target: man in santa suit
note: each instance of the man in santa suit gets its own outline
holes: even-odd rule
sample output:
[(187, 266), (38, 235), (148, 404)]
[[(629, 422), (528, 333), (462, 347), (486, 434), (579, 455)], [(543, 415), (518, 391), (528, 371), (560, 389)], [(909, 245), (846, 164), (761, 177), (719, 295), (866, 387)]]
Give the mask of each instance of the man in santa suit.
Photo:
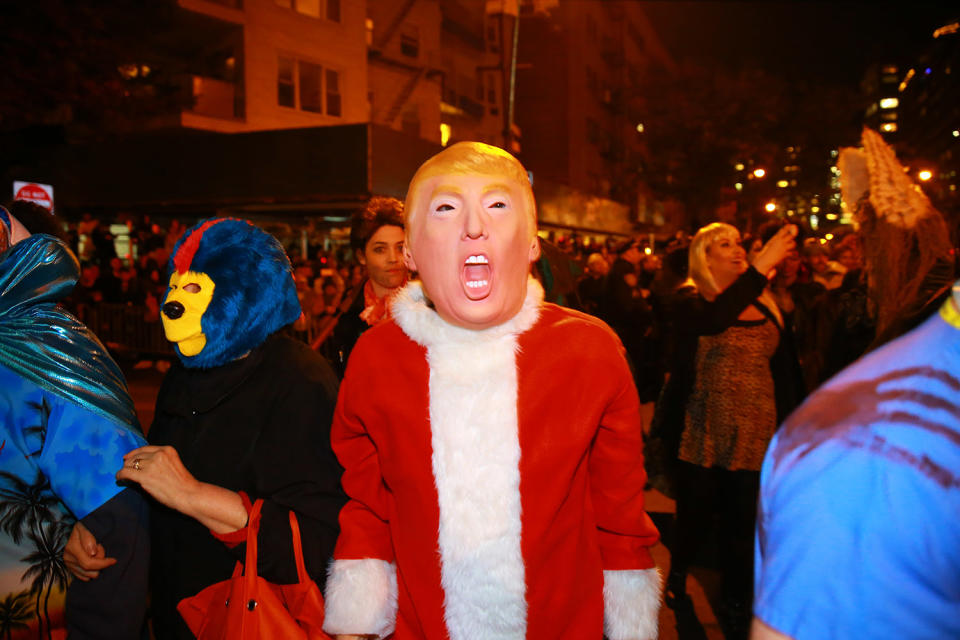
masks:
[(502, 149), (479, 143), (458, 143), (425, 162), (411, 181), (405, 205), (408, 267), (421, 277), (397, 295), (392, 320), (366, 331), (349, 359), (332, 428), (333, 447), (345, 470), (342, 482), (351, 500), (340, 513), (341, 531), (327, 585), (325, 630), (340, 639), (369, 638), (478, 640), (575, 639), (645, 640), (656, 637), (661, 582), (649, 551), (659, 536), (644, 508), (641, 422), (636, 391), (618, 337), (596, 318), (543, 302), (543, 289), (528, 273), (539, 254), (534, 200), (525, 169)]

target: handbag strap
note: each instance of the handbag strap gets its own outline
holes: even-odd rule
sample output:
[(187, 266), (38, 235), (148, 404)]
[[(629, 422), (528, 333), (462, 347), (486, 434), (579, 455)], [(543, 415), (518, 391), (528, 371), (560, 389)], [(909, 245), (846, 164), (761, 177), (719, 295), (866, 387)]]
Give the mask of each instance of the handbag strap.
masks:
[(253, 505), (248, 519), (247, 528), (247, 535), (244, 566), (244, 573), (247, 592), (251, 594), (257, 578), (257, 561), (258, 557), (257, 548), (257, 543), (260, 521), (260, 514), (263, 503), (263, 499), (257, 499)]
[(295, 513), (291, 510), (289, 513), (289, 519), (292, 536), (294, 553), (297, 569), (299, 582), (304, 583), (308, 581), (309, 577), (306, 570), (303, 554), (300, 530)]

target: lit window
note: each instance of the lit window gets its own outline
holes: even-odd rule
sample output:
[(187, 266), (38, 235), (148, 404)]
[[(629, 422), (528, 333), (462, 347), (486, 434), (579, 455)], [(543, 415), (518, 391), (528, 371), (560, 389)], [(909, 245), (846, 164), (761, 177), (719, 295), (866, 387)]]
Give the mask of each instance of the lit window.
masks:
[(737, 163), (735, 166), (735, 170), (738, 171), (742, 171), (744, 170), (744, 166), (743, 163)]
[(278, 59), (278, 104), (281, 106), (295, 108), (294, 59), (281, 56)]
[(325, 74), (326, 84), (326, 97), (327, 115), (340, 117), (342, 115), (341, 108), (341, 97), (339, 89), (339, 72), (333, 70), (327, 69)]
[(776, 183), (778, 188), (785, 188), (789, 186), (789, 182), (786, 180), (780, 180)]
[(827, 220), (828, 220), (832, 221), (837, 220), (838, 216), (836, 214), (832, 213), (828, 213), (826, 216)]
[(811, 212), (815, 214), (818, 213), (819, 213), (820, 209), (818, 206), (812, 206), (811, 208)]
[(897, 107), (899, 102), (897, 97), (891, 97), (889, 98), (884, 98), (880, 100), (880, 108), (885, 109), (893, 109)]
[(321, 14), (320, 11), (320, 0), (296, 0), (296, 11), (307, 16), (319, 18)]

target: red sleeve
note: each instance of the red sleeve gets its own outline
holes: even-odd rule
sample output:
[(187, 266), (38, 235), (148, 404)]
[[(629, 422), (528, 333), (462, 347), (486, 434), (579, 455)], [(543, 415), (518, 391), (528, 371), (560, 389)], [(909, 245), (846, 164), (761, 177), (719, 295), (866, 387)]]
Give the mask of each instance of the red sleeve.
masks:
[[(212, 535), (229, 547), (232, 548), (245, 542), (247, 537), (247, 524), (240, 529), (222, 534), (209, 530)], [(249, 522), (249, 515), (252, 509), (252, 503), (248, 495), (242, 491), (238, 491), (248, 516), (248, 524)]]
[(642, 426), (639, 411), (639, 400), (626, 360), (617, 350), (611, 350), (617, 360), (610, 363), (610, 369), (618, 380), (617, 390), (602, 414), (598, 432), (591, 450), (589, 464), (591, 495), (596, 517), (603, 570), (632, 570), (653, 568), (655, 564), (649, 550), (659, 540), (659, 533), (645, 510), (644, 491), (646, 480), (643, 459)]
[(363, 384), (362, 361), (366, 352), (358, 347), (352, 354), (340, 391), (331, 431), (332, 447), (343, 468), (342, 485), (349, 499), (340, 512), (339, 518), (341, 529), (334, 554), (335, 560), (371, 558), (394, 562), (394, 554), (387, 517), (389, 497), (384, 483), (377, 450), (364, 424), (363, 409), (366, 405), (369, 389)]

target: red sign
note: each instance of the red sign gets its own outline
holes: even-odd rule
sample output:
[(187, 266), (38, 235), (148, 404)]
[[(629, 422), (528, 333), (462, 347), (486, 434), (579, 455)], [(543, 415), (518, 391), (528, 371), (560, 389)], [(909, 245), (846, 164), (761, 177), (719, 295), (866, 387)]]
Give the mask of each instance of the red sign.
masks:
[(14, 181), (14, 199), (32, 201), (52, 211), (54, 202), (52, 185), (37, 183)]

